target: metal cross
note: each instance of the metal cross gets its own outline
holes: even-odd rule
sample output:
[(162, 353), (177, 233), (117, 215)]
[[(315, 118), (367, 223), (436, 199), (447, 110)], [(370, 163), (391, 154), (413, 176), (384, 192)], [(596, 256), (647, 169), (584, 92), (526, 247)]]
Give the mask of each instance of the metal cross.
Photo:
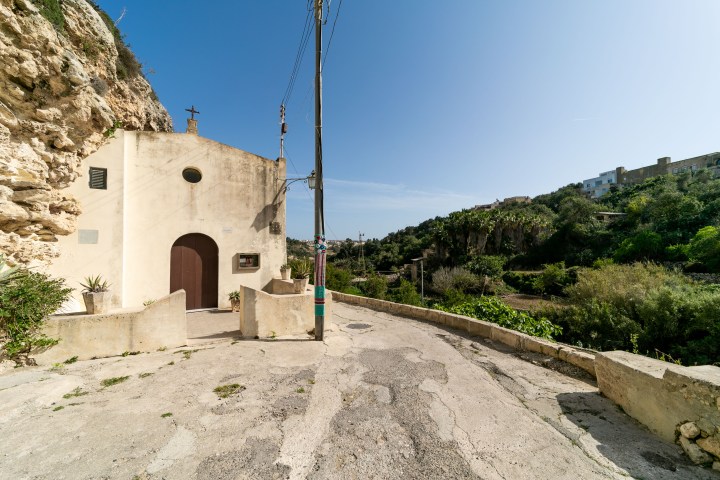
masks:
[(191, 109), (185, 109), (185, 111), (187, 111), (191, 113), (191, 119), (195, 120), (194, 119), (194, 115), (200, 113), (199, 111), (195, 110), (194, 105), (193, 106), (192, 104)]

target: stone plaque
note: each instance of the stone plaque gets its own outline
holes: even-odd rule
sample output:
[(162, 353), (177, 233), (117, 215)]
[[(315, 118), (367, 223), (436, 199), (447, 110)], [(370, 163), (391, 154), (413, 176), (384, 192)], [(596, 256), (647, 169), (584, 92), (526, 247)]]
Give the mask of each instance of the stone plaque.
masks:
[(78, 232), (78, 244), (98, 244), (99, 230), (87, 230), (80, 229)]

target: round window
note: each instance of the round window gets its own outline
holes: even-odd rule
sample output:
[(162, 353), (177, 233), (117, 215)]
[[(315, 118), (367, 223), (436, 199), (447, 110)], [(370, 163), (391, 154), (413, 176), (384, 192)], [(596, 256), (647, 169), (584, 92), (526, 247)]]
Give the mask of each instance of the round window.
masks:
[(183, 178), (188, 182), (193, 183), (198, 183), (202, 178), (202, 174), (198, 169), (192, 168), (185, 168), (182, 173)]

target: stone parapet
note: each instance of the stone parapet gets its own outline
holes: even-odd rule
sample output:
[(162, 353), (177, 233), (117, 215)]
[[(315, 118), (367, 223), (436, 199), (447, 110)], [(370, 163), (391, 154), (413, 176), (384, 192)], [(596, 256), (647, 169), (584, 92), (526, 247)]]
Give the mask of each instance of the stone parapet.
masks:
[(573, 347), (529, 335), (499, 326), (493, 323), (442, 311), (342, 293), (333, 292), (333, 300), (365, 307), (402, 316), (428, 321), (464, 331), (472, 335), (488, 338), (516, 349), (544, 354), (561, 360), (576, 366), (595, 376), (594, 361), (595, 356), (593, 352), (581, 350)]
[(92, 315), (83, 314), (63, 315), (53, 315), (48, 318), (43, 331), (48, 337), (59, 339), (59, 344), (34, 357), (39, 364), (50, 364), (76, 356), (81, 360), (90, 359), (94, 357), (107, 357), (135, 351), (148, 352), (164, 347), (170, 348), (187, 345), (187, 324), (185, 312), (185, 290), (180, 290), (154, 302), (143, 309), (113, 313)]

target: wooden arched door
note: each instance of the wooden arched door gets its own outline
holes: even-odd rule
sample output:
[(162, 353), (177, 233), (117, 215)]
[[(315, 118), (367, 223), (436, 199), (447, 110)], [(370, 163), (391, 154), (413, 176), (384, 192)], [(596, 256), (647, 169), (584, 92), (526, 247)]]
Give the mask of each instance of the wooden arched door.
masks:
[(218, 304), (218, 247), (214, 240), (206, 235), (194, 233), (185, 235), (176, 240), (172, 247), (171, 252), (170, 293), (182, 289), (186, 291), (186, 310), (205, 308), (216, 308)]

